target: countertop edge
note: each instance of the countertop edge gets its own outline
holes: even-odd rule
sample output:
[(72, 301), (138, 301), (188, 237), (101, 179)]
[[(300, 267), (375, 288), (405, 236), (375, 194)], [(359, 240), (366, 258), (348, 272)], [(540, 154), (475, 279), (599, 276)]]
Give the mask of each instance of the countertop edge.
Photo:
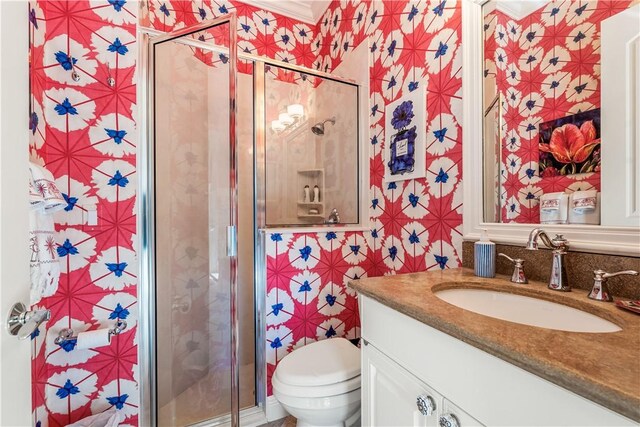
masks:
[(445, 318), (435, 315), (415, 316), (403, 305), (393, 300), (385, 299), (374, 292), (371, 292), (356, 281), (349, 281), (348, 286), (363, 295), (373, 299), (382, 304), (402, 314), (449, 335), (457, 339), (548, 381), (567, 390), (620, 414), (636, 422), (640, 422), (640, 397), (635, 397), (608, 387), (596, 381), (590, 381), (587, 377), (576, 375), (572, 372), (546, 363), (542, 360), (518, 352), (519, 357), (514, 357), (513, 352), (503, 345), (494, 342), (490, 344), (484, 342), (471, 333), (466, 334), (464, 330), (454, 323)]

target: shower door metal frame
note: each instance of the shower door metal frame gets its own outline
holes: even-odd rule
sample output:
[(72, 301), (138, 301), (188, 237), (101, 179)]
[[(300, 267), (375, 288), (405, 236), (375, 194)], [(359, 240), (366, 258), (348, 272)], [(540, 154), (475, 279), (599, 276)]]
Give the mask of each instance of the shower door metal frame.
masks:
[[(154, 184), (155, 166), (155, 146), (154, 51), (155, 45), (225, 24), (229, 25), (229, 118), (230, 172), (229, 176), (230, 198), (229, 226), (237, 231), (238, 217), (237, 205), (238, 201), (236, 105), (237, 87), (237, 20), (235, 12), (219, 18), (208, 20), (192, 26), (161, 35), (151, 36), (151, 32), (140, 31), (143, 42), (139, 57), (143, 84), (139, 85), (139, 96), (142, 110), (140, 128), (141, 141), (137, 161), (139, 184), (138, 234), (140, 243), (139, 254), (139, 300), (140, 320), (139, 327), (140, 335), (139, 348), (140, 384), (139, 388), (141, 397), (139, 420), (141, 426), (157, 426), (157, 367), (156, 360), (157, 348), (155, 336), (157, 315), (156, 311), (155, 236), (155, 188)], [(229, 257), (230, 277), (231, 395), (231, 414), (207, 422), (208, 426), (230, 422), (232, 427), (239, 427), (239, 383), (238, 350), (237, 285), (237, 249), (230, 247), (227, 251)], [(202, 44), (201, 48), (213, 51), (213, 46)]]
[[(352, 80), (287, 62), (272, 59), (239, 52), (239, 59), (248, 59), (254, 61), (254, 91), (255, 145), (254, 156), (256, 203), (257, 211), (255, 216), (257, 232), (256, 241), (261, 251), (266, 255), (266, 247), (265, 236), (272, 228), (280, 231), (289, 229), (297, 232), (301, 228), (309, 228), (311, 232), (341, 228), (341, 224), (314, 224), (310, 226), (299, 224), (283, 224), (275, 226), (269, 226), (266, 222), (266, 149), (267, 129), (265, 105), (266, 97), (266, 66), (273, 66), (289, 71), (304, 74), (347, 85), (356, 88), (357, 110), (356, 119), (357, 139), (356, 151), (357, 165), (357, 209), (358, 223), (343, 224), (350, 228), (357, 228), (368, 229), (365, 225), (365, 210), (360, 197), (368, 186), (362, 176), (361, 156), (364, 150), (361, 145), (366, 137), (361, 131), (361, 113), (360, 97), (362, 85)], [(264, 280), (264, 288), (266, 291), (266, 277), (255, 276), (257, 279)]]

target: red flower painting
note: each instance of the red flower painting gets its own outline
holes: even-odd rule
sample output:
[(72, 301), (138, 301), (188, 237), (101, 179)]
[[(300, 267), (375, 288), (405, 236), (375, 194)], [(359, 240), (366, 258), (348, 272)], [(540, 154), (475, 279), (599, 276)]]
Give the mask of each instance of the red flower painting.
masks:
[(540, 177), (548, 177), (560, 175), (569, 175), (593, 172), (599, 170), (600, 164), (600, 156), (594, 151), (600, 144), (599, 124), (600, 120), (600, 109), (580, 113), (572, 116), (540, 124), (539, 163)]

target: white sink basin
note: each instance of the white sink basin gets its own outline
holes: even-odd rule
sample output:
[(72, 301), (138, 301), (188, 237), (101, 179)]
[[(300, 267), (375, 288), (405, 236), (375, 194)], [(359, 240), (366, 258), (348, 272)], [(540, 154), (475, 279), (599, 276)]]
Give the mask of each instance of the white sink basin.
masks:
[(571, 307), (532, 297), (490, 290), (461, 288), (456, 289), (448, 289), (434, 292), (437, 297), (453, 305), (483, 315), (512, 322), (549, 329), (574, 332), (603, 333), (616, 332), (622, 330), (616, 324), (592, 314)]

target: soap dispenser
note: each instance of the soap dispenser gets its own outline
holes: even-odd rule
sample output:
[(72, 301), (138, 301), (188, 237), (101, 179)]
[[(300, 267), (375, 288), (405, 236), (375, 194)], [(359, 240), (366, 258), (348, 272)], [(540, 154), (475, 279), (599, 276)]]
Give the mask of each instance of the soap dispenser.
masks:
[(495, 277), (496, 253), (496, 248), (495, 243), (491, 242), (488, 237), (487, 230), (482, 228), (481, 239), (474, 244), (474, 268), (476, 276), (490, 278)]

